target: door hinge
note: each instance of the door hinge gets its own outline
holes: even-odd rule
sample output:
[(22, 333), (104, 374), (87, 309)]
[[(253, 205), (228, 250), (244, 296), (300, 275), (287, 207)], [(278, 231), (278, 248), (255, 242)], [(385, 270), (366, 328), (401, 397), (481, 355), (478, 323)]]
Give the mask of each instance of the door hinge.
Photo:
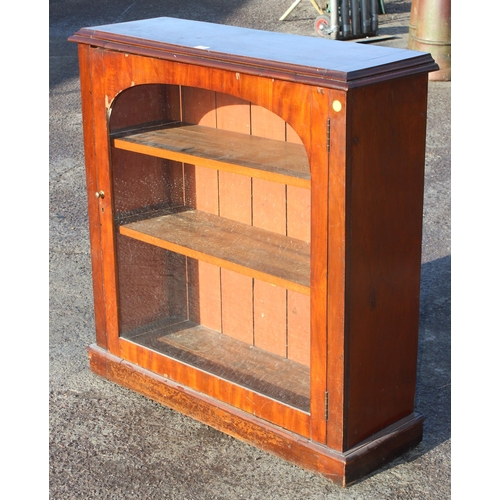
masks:
[(329, 405), (329, 394), (327, 390), (325, 393), (325, 420), (328, 421)]
[(330, 152), (330, 119), (329, 117), (327, 121), (326, 132), (326, 136), (327, 152)]

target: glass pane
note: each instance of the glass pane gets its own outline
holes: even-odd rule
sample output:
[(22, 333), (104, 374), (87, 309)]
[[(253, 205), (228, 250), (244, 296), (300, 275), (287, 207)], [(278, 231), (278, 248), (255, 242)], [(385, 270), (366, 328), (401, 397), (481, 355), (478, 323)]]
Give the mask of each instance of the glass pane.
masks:
[[(230, 171), (227, 166), (190, 164), (174, 160), (175, 148), (167, 144), (168, 155), (124, 150), (120, 144), (112, 148), (112, 154), (117, 255), (120, 335), (133, 342), (219, 377), (304, 411), (309, 411), (310, 383), (309, 365), (310, 349), (309, 246), (310, 222), (310, 190), (304, 187), (261, 178), (260, 169), (256, 176)], [(182, 116), (182, 120), (248, 135), (250, 131), (277, 143), (301, 143), (287, 124), (267, 110), (228, 96), (202, 90), (167, 86), (145, 86), (122, 94), (113, 109), (111, 120), (112, 137), (126, 137), (128, 127), (136, 133), (151, 123), (151, 100), (161, 100), (163, 112), (156, 115), (153, 127), (164, 126)], [(129, 101), (149, 102), (143, 117), (139, 105), (132, 120), (124, 111)], [(234, 142), (228, 141), (228, 148), (239, 146), (237, 136)]]

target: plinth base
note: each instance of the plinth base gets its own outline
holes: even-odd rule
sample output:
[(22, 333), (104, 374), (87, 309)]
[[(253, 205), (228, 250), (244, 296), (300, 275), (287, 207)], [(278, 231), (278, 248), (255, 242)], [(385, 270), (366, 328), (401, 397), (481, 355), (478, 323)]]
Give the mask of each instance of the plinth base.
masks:
[(225, 433), (304, 468), (319, 474), (343, 486), (349, 485), (374, 471), (421, 441), (424, 417), (417, 413), (408, 416), (395, 423), (351, 449), (342, 453), (326, 447), (214, 399), (171, 381), (111, 354), (95, 345), (91, 345), (88, 349), (91, 369), (96, 374), (169, 407)]

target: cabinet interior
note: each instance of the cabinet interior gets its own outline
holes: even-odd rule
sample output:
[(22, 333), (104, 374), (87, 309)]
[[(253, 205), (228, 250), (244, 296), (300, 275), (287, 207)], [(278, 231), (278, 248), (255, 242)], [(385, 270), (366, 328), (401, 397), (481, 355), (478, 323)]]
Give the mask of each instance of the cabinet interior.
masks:
[(122, 92), (113, 102), (109, 121), (118, 276), (119, 336), (142, 346), (304, 411), (309, 412), (310, 386), (310, 175), (308, 159), (300, 138), (285, 121), (265, 108), (229, 95), (199, 88), (157, 84), (132, 87)]

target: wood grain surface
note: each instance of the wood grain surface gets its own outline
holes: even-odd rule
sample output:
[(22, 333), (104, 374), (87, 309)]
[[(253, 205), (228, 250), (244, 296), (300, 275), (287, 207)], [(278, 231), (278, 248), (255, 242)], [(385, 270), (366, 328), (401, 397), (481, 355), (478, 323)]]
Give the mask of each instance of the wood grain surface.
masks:
[(307, 243), (255, 227), (199, 211), (187, 210), (120, 226), (119, 230), (121, 234), (210, 263), (277, 285), (293, 289), (307, 295), (309, 294), (309, 262), (310, 256), (309, 247)]

